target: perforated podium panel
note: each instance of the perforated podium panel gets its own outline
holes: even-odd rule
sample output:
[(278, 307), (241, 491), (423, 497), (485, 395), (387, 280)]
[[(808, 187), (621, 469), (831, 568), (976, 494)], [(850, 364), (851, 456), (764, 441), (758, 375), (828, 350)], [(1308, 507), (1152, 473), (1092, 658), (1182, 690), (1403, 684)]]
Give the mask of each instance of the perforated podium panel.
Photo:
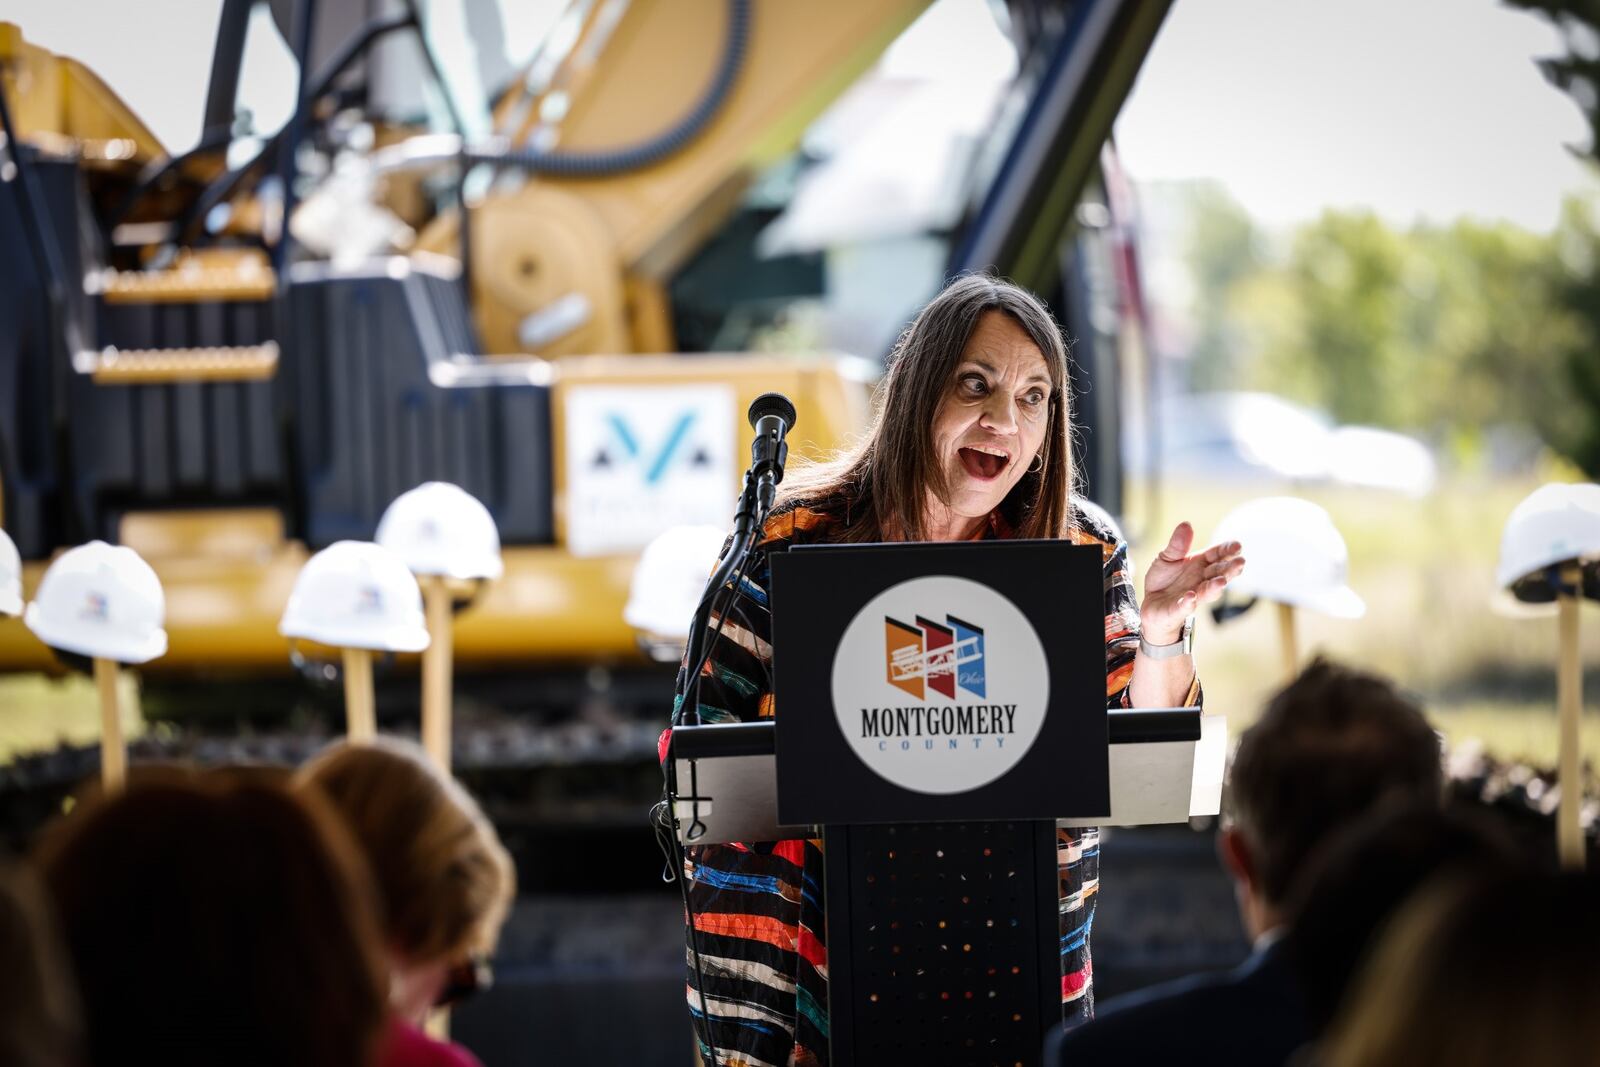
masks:
[(832, 1062), (837, 1066), (895, 1063), (1036, 1067), (1047, 1030), (1061, 1018), (1056, 843), (1053, 822), (1013, 821), (826, 827), (825, 841)]

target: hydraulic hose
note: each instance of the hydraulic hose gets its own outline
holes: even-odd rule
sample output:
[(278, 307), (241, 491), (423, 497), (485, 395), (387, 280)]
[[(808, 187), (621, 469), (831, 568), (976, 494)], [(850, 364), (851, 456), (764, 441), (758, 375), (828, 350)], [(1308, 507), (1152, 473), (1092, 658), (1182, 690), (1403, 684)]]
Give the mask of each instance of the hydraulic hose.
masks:
[(467, 162), (513, 167), (554, 178), (594, 178), (611, 176), (648, 167), (674, 154), (690, 143), (719, 112), (742, 68), (747, 55), (752, 13), (750, 0), (728, 0), (728, 30), (723, 52), (711, 83), (694, 107), (667, 130), (636, 144), (611, 149), (556, 151), (521, 149), (493, 152), (468, 150), (464, 155)]

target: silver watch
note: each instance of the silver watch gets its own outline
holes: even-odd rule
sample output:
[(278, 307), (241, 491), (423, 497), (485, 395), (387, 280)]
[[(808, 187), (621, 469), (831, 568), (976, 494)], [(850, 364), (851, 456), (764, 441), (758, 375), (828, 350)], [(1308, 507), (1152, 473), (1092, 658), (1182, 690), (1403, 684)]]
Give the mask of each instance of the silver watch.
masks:
[(1177, 641), (1163, 645), (1154, 645), (1146, 641), (1141, 633), (1139, 643), (1140, 653), (1151, 659), (1167, 659), (1192, 653), (1195, 616), (1190, 615), (1185, 620), (1181, 636)]

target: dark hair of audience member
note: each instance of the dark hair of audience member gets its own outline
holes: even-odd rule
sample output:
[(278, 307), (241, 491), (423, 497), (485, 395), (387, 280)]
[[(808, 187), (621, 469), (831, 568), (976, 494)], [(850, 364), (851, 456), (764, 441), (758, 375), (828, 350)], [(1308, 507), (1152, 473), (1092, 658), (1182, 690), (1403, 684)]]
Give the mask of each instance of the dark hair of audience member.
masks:
[(48, 904), (30, 870), (19, 867), (0, 872), (0, 1007), (0, 1063), (12, 1067), (67, 1067), (81, 1062), (76, 993)]
[(1317, 659), (1270, 701), (1259, 720), (1244, 732), (1230, 771), (1229, 810), (1233, 825), (1255, 854), (1262, 894), (1273, 903), (1286, 902), (1293, 880), (1312, 852), (1334, 832), (1379, 804), (1395, 800), (1440, 803), (1444, 791), (1439, 741), (1417, 705), (1386, 679)]
[(139, 771), (121, 795), (93, 798), (46, 831), (36, 855), (43, 882), (56, 908), (81, 995), (90, 1065), (97, 1067), (125, 1064), (342, 1067), (368, 1063), (376, 1051), (386, 1016), (386, 981), (367, 877), (345, 827), (319, 798), (296, 795), (282, 773), (251, 769), (193, 772), (176, 767)]
[(1514, 870), (1519, 856), (1508, 834), (1482, 814), (1424, 805), (1411, 805), (1379, 809), (1338, 836), (1309, 863), (1287, 907), (1290, 931), (1285, 943), (1289, 964), (1297, 977), (1313, 1032), (1321, 1033), (1336, 1013), (1356, 972), (1380, 941), (1383, 931), (1412, 894), (1434, 877), (1446, 872)]
[(1430, 883), (1406, 904), (1359, 977), (1358, 984), (1328, 1033), (1321, 1061), (1327, 1067), (1500, 1067), (1507, 1064), (1538, 1064), (1544, 1067), (1591, 1065), (1600, 1057), (1600, 887), (1592, 875), (1518, 873), (1483, 876), (1449, 875)]

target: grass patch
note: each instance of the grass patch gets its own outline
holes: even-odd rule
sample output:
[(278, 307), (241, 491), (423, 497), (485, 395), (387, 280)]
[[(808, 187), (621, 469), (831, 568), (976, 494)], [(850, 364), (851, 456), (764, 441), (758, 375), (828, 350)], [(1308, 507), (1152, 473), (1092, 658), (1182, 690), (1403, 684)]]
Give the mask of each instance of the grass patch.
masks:
[[(1485, 751), (1504, 760), (1527, 763), (1546, 769), (1555, 767), (1557, 747), (1557, 720), (1552, 708), (1542, 705), (1523, 705), (1489, 702), (1458, 705), (1433, 714), (1431, 718), (1452, 746), (1475, 739), (1483, 744)], [(1600, 711), (1586, 709), (1580, 733), (1580, 749), (1583, 760), (1590, 769), (1600, 767)]]
[[(79, 674), (58, 678), (37, 674), (0, 676), (0, 763), (8, 762), (18, 755), (52, 749), (61, 743), (96, 744), (101, 734), (99, 700), (93, 680)], [(144, 732), (144, 723), (140, 713), (137, 680), (132, 673), (124, 671), (119, 679), (119, 700), (124, 737), (130, 741)]]
[[(1556, 752), (1555, 686), (1556, 626), (1555, 618), (1509, 618), (1490, 611), (1501, 529), (1511, 511), (1539, 482), (1454, 479), (1420, 501), (1372, 491), (1321, 488), (1290, 491), (1325, 507), (1345, 538), (1350, 557), (1349, 582), (1369, 605), (1366, 617), (1350, 622), (1297, 612), (1301, 662), (1318, 653), (1392, 677), (1417, 696), (1452, 742), (1477, 737), (1493, 755), (1553, 765)], [(1197, 623), (1197, 655), (1209, 709), (1228, 715), (1233, 732), (1244, 728), (1283, 681), (1276, 614), (1270, 606), (1260, 604), (1243, 616), (1219, 626), (1206, 614)], [(1139, 507), (1130, 523), (1135, 563), (1145, 566), (1180, 519), (1190, 520), (1204, 542), (1224, 515), (1243, 501), (1272, 491), (1229, 484), (1190, 483), (1165, 486), (1153, 512), (1144, 489), (1134, 486), (1128, 500)], [(1586, 603), (1581, 618), (1582, 659), (1591, 669), (1586, 688), (1584, 752), (1600, 763), (1600, 613)]]

